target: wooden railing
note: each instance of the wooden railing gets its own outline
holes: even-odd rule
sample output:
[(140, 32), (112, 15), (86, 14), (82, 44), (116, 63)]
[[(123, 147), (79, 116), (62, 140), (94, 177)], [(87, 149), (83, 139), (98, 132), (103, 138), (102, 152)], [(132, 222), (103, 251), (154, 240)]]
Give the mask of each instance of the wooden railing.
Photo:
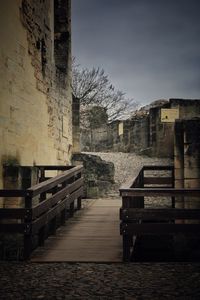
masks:
[[(24, 200), (24, 207), (20, 208), (0, 208), (0, 220), (1, 218), (0, 229), (0, 233), (12, 233), (23, 234), (24, 238), (24, 259), (28, 259), (33, 249), (33, 237), (38, 236), (38, 245), (43, 245), (45, 240), (50, 234), (55, 233), (58, 224), (63, 224), (68, 216), (73, 216), (75, 205), (75, 200), (77, 200), (76, 209), (81, 209), (81, 199), (83, 195), (83, 178), (82, 174), (83, 168), (82, 166), (73, 167), (39, 166), (43, 171), (41, 178), (42, 178), (42, 182), (26, 190), (0, 190), (0, 197), (22, 197)], [(63, 173), (52, 178), (45, 180), (44, 170), (62, 170)]]
[[(129, 261), (133, 253), (136, 237), (145, 234), (174, 234), (178, 233), (191, 234), (200, 234), (200, 225), (198, 221), (200, 218), (200, 209), (187, 209), (175, 208), (176, 206), (175, 200), (177, 196), (198, 197), (200, 198), (200, 189), (178, 189), (174, 188), (174, 174), (173, 167), (165, 166), (144, 166), (138, 173), (138, 175), (129, 183), (120, 188), (120, 194), (122, 197), (122, 207), (120, 210), (120, 217), (121, 221), (120, 228), (120, 232), (123, 237), (123, 261)], [(146, 208), (144, 204), (144, 197), (170, 197), (171, 200), (170, 207), (166, 208)], [(153, 176), (148, 176), (146, 171), (153, 171)], [(159, 175), (159, 171), (166, 172), (166, 174)], [(184, 222), (184, 220), (189, 220), (191, 221)], [(192, 224), (191, 220), (195, 220)]]

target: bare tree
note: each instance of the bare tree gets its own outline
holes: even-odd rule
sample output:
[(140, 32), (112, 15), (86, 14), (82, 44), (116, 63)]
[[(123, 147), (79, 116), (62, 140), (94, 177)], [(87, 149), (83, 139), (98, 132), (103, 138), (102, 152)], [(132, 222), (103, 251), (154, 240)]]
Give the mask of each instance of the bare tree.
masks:
[(75, 59), (73, 59), (72, 70), (72, 90), (75, 97), (79, 98), (83, 113), (85, 112), (93, 106), (99, 106), (104, 108), (107, 112), (109, 121), (112, 121), (121, 117), (126, 114), (128, 114), (136, 108), (137, 104), (133, 99), (129, 99), (125, 97), (125, 93), (116, 89), (111, 83), (108, 77), (105, 73), (103, 69), (97, 68), (90, 69), (86, 68), (82, 68), (76, 64)]

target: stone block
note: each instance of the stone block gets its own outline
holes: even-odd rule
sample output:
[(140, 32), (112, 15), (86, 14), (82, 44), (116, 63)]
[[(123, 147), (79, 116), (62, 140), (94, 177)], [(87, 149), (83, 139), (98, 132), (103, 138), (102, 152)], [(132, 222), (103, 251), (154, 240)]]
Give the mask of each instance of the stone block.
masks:
[(184, 179), (176, 179), (175, 182), (175, 188), (183, 188), (184, 186)]
[(184, 168), (184, 178), (187, 179), (200, 179), (200, 168)]
[(200, 186), (200, 178), (198, 179), (185, 179), (184, 182), (184, 187), (187, 188), (199, 188)]
[(174, 171), (174, 176), (176, 180), (179, 180), (184, 178), (184, 173), (183, 169), (179, 169), (175, 168)]

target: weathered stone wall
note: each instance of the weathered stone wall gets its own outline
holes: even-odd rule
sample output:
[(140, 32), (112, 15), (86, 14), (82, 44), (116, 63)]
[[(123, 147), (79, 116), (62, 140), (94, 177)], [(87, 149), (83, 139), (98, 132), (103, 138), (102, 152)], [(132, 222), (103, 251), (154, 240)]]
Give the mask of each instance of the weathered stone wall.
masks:
[(123, 133), (120, 133), (119, 130), (119, 126), (124, 122), (117, 120), (109, 124), (108, 125), (108, 143), (107, 141), (108, 149), (110, 149), (111, 151), (118, 152), (122, 152), (124, 147), (123, 142)]
[[(177, 120), (175, 124), (175, 138), (174, 157), (175, 179), (175, 188), (200, 188), (200, 118), (193, 118), (195, 119), (183, 120)], [(176, 208), (200, 208), (199, 198), (189, 196), (185, 197), (176, 197)]]
[(174, 151), (174, 122), (170, 123), (161, 123), (161, 109), (164, 108), (175, 109), (179, 110), (179, 119), (187, 119), (200, 116), (200, 100), (184, 99), (170, 99), (168, 104), (166, 104), (161, 107), (157, 107), (151, 108), (149, 112), (150, 122), (150, 142), (151, 152), (153, 156), (162, 157), (173, 157)]
[[(173, 156), (173, 152), (174, 146), (173, 139), (174, 123), (162, 123), (161, 120), (161, 108), (163, 108), (164, 107), (155, 107), (150, 109), (149, 113), (150, 125), (150, 143), (149, 145), (151, 149), (151, 154), (152, 156), (161, 157), (171, 157)], [(164, 108), (170, 108), (169, 107), (169, 106), (165, 104)]]
[(0, 167), (0, 188), (3, 188), (3, 176), (2, 163), (23, 165), (46, 164), (65, 164), (70, 161), (70, 157), (72, 145), (72, 103), (70, 83), (71, 79), (71, 44), (70, 21), (70, 0), (57, 0), (53, 1), (47, 0), (40, 1), (34, 0), (9, 0), (0, 2), (0, 35), (1, 41), (0, 64), (0, 136), (1, 140), (0, 155), (1, 162)]
[(77, 98), (73, 96), (72, 111), (72, 120), (73, 128), (72, 126), (73, 132), (73, 153), (80, 152), (80, 100)]
[(186, 119), (184, 118), (190, 119), (194, 117), (200, 116), (200, 100), (190, 99), (173, 99), (173, 98), (169, 100), (170, 105), (170, 109), (171, 108), (179, 109), (179, 115), (180, 119)]
[(145, 151), (149, 146), (149, 117), (147, 114), (146, 116), (138, 118), (134, 118), (131, 123), (132, 126), (130, 128), (130, 152), (140, 153)]

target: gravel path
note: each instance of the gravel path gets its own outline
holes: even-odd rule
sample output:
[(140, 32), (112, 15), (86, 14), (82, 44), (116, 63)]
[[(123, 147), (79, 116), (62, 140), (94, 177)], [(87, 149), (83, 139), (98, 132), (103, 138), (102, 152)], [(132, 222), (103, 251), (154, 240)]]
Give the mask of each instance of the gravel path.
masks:
[[(101, 300), (112, 299), (139, 300), (143, 299), (160, 300), (164, 299), (195, 300), (200, 299), (200, 263), (123, 263), (111, 264), (77, 263), (73, 264), (67, 263), (1, 263), (0, 264), (0, 300), (17, 299), (60, 299)], [(134, 173), (143, 163), (148, 164), (169, 164), (169, 160), (152, 159), (131, 154), (117, 153), (101, 153), (100, 156), (106, 160), (115, 162), (116, 174), (116, 182), (120, 184), (132, 177)]]
[(91, 152), (87, 154), (92, 154), (100, 156), (103, 160), (109, 161), (114, 163), (115, 169), (115, 180), (117, 187), (126, 182), (131, 180), (137, 173), (142, 167), (144, 165), (169, 165), (173, 164), (171, 159), (163, 158), (150, 158), (146, 156), (141, 156), (134, 153), (124, 153), (120, 152), (108, 153), (104, 153), (100, 152), (96, 153), (91, 153)]

